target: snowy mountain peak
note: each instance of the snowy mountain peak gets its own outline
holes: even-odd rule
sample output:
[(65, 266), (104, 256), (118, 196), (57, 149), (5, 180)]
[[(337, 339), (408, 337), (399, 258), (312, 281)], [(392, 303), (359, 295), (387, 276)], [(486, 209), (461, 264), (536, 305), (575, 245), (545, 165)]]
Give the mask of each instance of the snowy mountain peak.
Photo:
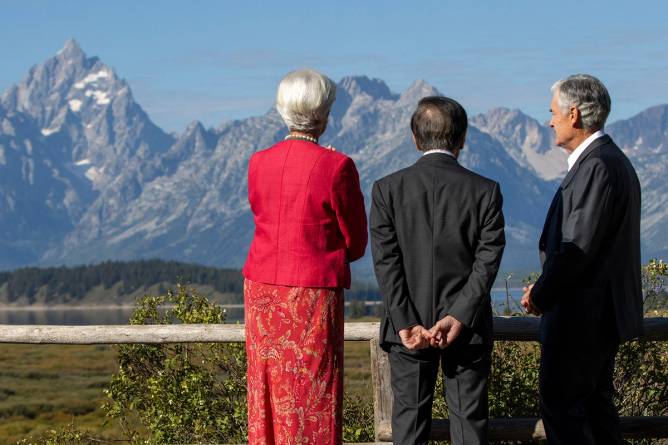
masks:
[(205, 132), (206, 130), (203, 125), (199, 120), (194, 120), (187, 126), (186, 131), (186, 133), (201, 132)]
[(646, 116), (651, 118), (654, 117), (659, 118), (660, 124), (665, 126), (668, 122), (668, 104), (663, 104), (661, 105), (653, 106), (638, 114), (637, 116)]
[(551, 130), (543, 126), (537, 121), (518, 110), (501, 107), (491, 109), (485, 113), (470, 118), (470, 124), (488, 134), (505, 146), (507, 151), (513, 158), (519, 164), (534, 171), (541, 178), (549, 181), (560, 178), (564, 173), (566, 166), (566, 155), (564, 151), (553, 144)]
[(614, 139), (619, 146), (627, 150), (634, 150), (642, 152), (668, 152), (668, 105), (664, 104), (649, 108), (628, 119), (614, 123), (606, 127), (606, 131), (614, 135)]
[(392, 93), (386, 83), (378, 78), (371, 79), (366, 76), (345, 76), (339, 83), (339, 87), (346, 91), (350, 96), (354, 97), (362, 94), (366, 94), (374, 99), (383, 99), (392, 100), (397, 98), (398, 96)]
[(406, 105), (416, 103), (421, 99), (428, 96), (442, 95), (439, 91), (424, 80), (420, 79), (412, 83), (400, 96), (398, 101), (399, 105)]
[(210, 133), (199, 120), (194, 120), (188, 125), (184, 134), (180, 139), (187, 140), (200, 139), (207, 145), (211, 143), (216, 144), (210, 140), (212, 136)]
[(74, 38), (69, 38), (65, 43), (62, 49), (58, 51), (57, 56), (62, 59), (69, 60), (78, 60), (85, 59), (86, 56), (79, 44)]
[(503, 107), (491, 108), (487, 113), (477, 115), (471, 118), (471, 123), (480, 129), (487, 132), (500, 132), (506, 134), (512, 131), (519, 126), (529, 126), (533, 127), (540, 126), (538, 122), (523, 113), (517, 109), (510, 109)]
[[(153, 124), (139, 105), (134, 102), (129, 86), (117, 76), (113, 69), (96, 57), (88, 57), (75, 40), (69, 39), (58, 53), (41, 64), (34, 66), (20, 84), (7, 91), (0, 101), (8, 111), (24, 114), (31, 117), (39, 129), (35, 137), (47, 138), (49, 149), (64, 162), (71, 162), (82, 159), (92, 159), (96, 165), (99, 174), (85, 176), (92, 182), (96, 189), (100, 189), (128, 170), (128, 163), (142, 161), (152, 157), (155, 153), (167, 151), (175, 140)], [(152, 171), (140, 171), (140, 175), (149, 176), (157, 173)]]
[(84, 110), (89, 103), (97, 105), (108, 105), (111, 101), (112, 90), (118, 90), (125, 84), (117, 78), (112, 69), (103, 64), (97, 57), (88, 58), (76, 41), (70, 39), (58, 53), (41, 64), (32, 67), (25, 79), (18, 85), (9, 89), (1, 99), (7, 109), (24, 112), (35, 118), (43, 128), (52, 128), (53, 120), (60, 114), (63, 107), (67, 107), (73, 112), (77, 113)]

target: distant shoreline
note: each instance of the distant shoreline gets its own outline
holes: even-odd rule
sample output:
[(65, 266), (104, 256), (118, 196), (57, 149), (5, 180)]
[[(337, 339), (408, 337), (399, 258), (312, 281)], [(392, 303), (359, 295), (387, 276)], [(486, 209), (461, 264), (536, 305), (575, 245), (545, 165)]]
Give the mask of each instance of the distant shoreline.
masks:
[[(26, 305), (18, 305), (0, 304), (0, 312), (17, 311), (35, 311), (78, 310), (129, 310), (137, 308), (136, 304), (130, 303), (122, 304), (103, 304), (69, 305), (65, 304), (49, 305), (42, 304)], [(221, 304), (220, 307), (227, 309), (244, 309), (244, 304)], [(493, 288), (492, 292), (505, 292), (505, 288)], [(365, 301), (369, 306), (372, 303), (379, 304), (381, 300)], [(510, 292), (523, 290), (520, 288), (509, 288)], [(173, 307), (173, 305), (166, 305), (162, 307)], [(504, 294), (501, 298), (505, 298)]]
[[(10, 305), (0, 305), (0, 312), (5, 311), (37, 311), (60, 310), (112, 310), (116, 309), (125, 310), (131, 310), (137, 308), (137, 305), (131, 304), (127, 304), (111, 305), (107, 304), (101, 305), (65, 305), (61, 304), (57, 305), (50, 305), (37, 304), (33, 305), (18, 305), (14, 306)], [(243, 308), (243, 304), (223, 304), (218, 305), (224, 309)], [(174, 307), (174, 305), (162, 305), (158, 307), (170, 308)]]
[(0, 311), (33, 311), (56, 310), (97, 310), (102, 309), (106, 310), (119, 309), (133, 309), (137, 306), (133, 304), (127, 304), (111, 305), (107, 304), (103, 305), (65, 305), (61, 304), (55, 305), (46, 305), (42, 304), (28, 305), (0, 305)]

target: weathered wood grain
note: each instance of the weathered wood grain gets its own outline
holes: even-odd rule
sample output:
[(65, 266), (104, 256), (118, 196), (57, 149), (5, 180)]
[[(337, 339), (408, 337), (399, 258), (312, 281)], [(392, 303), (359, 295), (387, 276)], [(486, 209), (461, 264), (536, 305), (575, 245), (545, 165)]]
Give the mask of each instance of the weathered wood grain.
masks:
[[(245, 342), (244, 324), (227, 325), (223, 324), (184, 324), (182, 325), (145, 325), (67, 326), (45, 325), (0, 325), (0, 343), (55, 344), (134, 344), (217, 342)], [(357, 341), (367, 341), (378, 337), (379, 323), (345, 323), (344, 340)]]

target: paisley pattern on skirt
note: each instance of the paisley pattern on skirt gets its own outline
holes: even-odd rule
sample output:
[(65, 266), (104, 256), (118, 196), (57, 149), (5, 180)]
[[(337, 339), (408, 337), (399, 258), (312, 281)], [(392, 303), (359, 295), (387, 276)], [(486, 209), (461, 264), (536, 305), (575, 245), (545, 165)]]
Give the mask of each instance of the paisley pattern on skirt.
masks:
[(306, 444), (331, 445), (341, 444), (343, 379), (343, 289), (319, 288), (304, 288), (263, 284), (246, 279), (244, 285), (246, 334), (248, 398), (249, 445), (302, 445)]

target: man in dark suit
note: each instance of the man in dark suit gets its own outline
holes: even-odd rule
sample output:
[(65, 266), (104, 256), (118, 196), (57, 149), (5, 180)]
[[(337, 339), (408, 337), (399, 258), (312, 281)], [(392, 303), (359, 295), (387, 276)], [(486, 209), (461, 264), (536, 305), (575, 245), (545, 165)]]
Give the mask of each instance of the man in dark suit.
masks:
[(476, 174), (459, 165), (457, 158), (464, 145), (467, 126), (467, 113), (457, 101), (443, 97), (428, 97), (420, 101), (410, 123), (416, 147), (423, 154), (415, 164), (379, 180), (373, 185), (370, 224), (375, 272), (384, 303), (380, 336), (381, 345), (389, 354), (394, 399), (392, 421), (393, 440), (396, 445), (426, 444), (430, 435), (433, 395), (440, 362), (443, 369), (453, 444), (487, 444), (488, 409), (487, 404), (487, 381), (490, 369), (492, 342), (492, 316), (490, 291), (497, 273), (505, 243), (501, 192), (497, 183)]
[(640, 186), (635, 171), (626, 156), (603, 131), (611, 102), (605, 86), (596, 78), (588, 75), (573, 75), (553, 85), (550, 126), (555, 130), (556, 144), (569, 151), (569, 170), (556, 193), (548, 212), (539, 244), (543, 273), (532, 287), (526, 289), (522, 302), (528, 312), (541, 316), (540, 407), (549, 444), (622, 444), (617, 411), (613, 403), (613, 381), (614, 359), (620, 342), (639, 336), (642, 332), (643, 314), (640, 269)]

